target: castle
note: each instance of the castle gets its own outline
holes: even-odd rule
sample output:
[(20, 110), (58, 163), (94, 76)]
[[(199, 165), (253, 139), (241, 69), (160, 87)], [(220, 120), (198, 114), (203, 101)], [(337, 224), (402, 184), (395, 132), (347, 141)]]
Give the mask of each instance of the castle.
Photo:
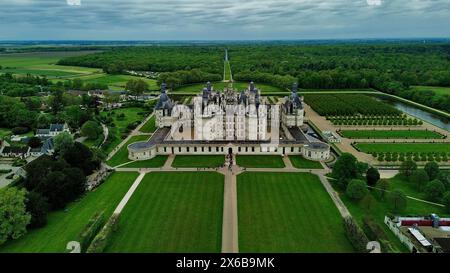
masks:
[(142, 160), (151, 158), (158, 154), (267, 154), (301, 154), (310, 159), (323, 161), (329, 158), (330, 152), (330, 146), (318, 139), (304, 122), (305, 113), (303, 105), (303, 97), (299, 96), (297, 85), (294, 85), (290, 94), (276, 103), (270, 102), (268, 98), (261, 95), (261, 91), (251, 81), (246, 89), (239, 92), (231, 87), (226, 87), (222, 90), (215, 90), (209, 81), (201, 92), (191, 100), (191, 103), (178, 103), (170, 98), (167, 93), (166, 85), (162, 84), (160, 97), (155, 109), (155, 121), (158, 129), (153, 135), (149, 141), (134, 143), (128, 146), (129, 158), (133, 160)]

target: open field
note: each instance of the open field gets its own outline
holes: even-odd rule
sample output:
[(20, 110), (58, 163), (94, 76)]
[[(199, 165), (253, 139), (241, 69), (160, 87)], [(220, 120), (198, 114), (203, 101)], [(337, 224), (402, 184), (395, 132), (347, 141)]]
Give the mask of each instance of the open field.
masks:
[(134, 161), (123, 166), (125, 168), (158, 168), (164, 166), (165, 163), (168, 157), (169, 156), (163, 155), (158, 155), (152, 159), (139, 161)]
[(141, 127), (140, 131), (144, 133), (153, 133), (156, 129), (155, 116), (153, 116)]
[(320, 162), (314, 161), (309, 160), (300, 155), (290, 155), (289, 158), (292, 164), (295, 168), (304, 169), (323, 169), (323, 167)]
[(147, 174), (125, 207), (120, 217), (117, 231), (112, 237), (106, 252), (186, 252), (190, 253), (201, 252), (221, 252), (221, 239), (223, 204), (223, 189), (224, 177), (218, 173), (208, 172), (156, 172)]
[(114, 167), (127, 162), (132, 161), (128, 159), (128, 150), (127, 148), (129, 144), (142, 141), (145, 141), (149, 139), (149, 135), (136, 135), (138, 136), (133, 136), (121, 147), (119, 151), (117, 151), (111, 159), (106, 162), (109, 166)]
[(225, 159), (224, 155), (177, 155), (174, 160), (172, 164), (172, 167), (179, 168), (213, 168), (218, 167), (224, 164), (225, 160)]
[(159, 87), (157, 85), (156, 80), (140, 77), (128, 75), (111, 75), (103, 73), (99, 73), (101, 74), (90, 75), (79, 77), (83, 82), (88, 83), (98, 83), (108, 85), (110, 89), (115, 90), (124, 90), (127, 82), (132, 79), (140, 79), (146, 82), (149, 86), (149, 90), (158, 90)]
[[(172, 92), (177, 93), (200, 93), (204, 87), (205, 87), (206, 83), (201, 83), (203, 84), (197, 84), (182, 86), (178, 88), (177, 88)], [(255, 86), (260, 89), (262, 93), (268, 93), (285, 92), (288, 91), (278, 87), (277, 87), (265, 84), (263, 84), (255, 83)], [(233, 88), (240, 90), (238, 91), (244, 90), (248, 88), (249, 83), (241, 82), (233, 82)], [(216, 82), (212, 83), (214, 90), (222, 90), (226, 87), (229, 86), (229, 83), (221, 82)]]
[(237, 165), (247, 168), (283, 168), (286, 166), (285, 165), (281, 156), (275, 155), (237, 155), (236, 157)]
[(346, 252), (353, 252), (353, 248), (346, 238), (343, 226), (343, 221), (337, 209), (326, 191), (317, 176), (307, 173), (256, 173), (246, 172), (237, 177), (239, 232), (239, 246), (240, 252)]
[(74, 77), (94, 74), (102, 72), (101, 69), (55, 65), (60, 59), (65, 57), (83, 55), (90, 52), (77, 52), (41, 52), (17, 54), (10, 54), (0, 55), (0, 64), (3, 68), (0, 73), (9, 73), (21, 75), (30, 74), (40, 76), (45, 76), (50, 79), (54, 79), (64, 77)]
[(450, 95), (450, 87), (445, 87), (427, 86), (414, 86), (413, 85), (412, 90), (423, 91), (432, 91), (441, 96), (446, 95)]
[(450, 153), (450, 143), (357, 143), (356, 146), (360, 151), (368, 153), (390, 152), (417, 153), (442, 153), (442, 152), (446, 153)]
[(442, 135), (436, 132), (423, 130), (344, 130), (340, 132), (343, 137), (353, 139), (368, 139), (366, 138), (375, 139), (389, 139), (393, 138), (402, 139), (406, 138), (407, 139), (439, 139), (443, 137)]
[(0, 247), (0, 252), (30, 252), (34, 253), (51, 252), (65, 252), (66, 245), (69, 241), (76, 240), (79, 234), (89, 221), (97, 212), (105, 211), (105, 217), (110, 216), (133, 182), (137, 177), (139, 173), (131, 173), (113, 173), (105, 182), (92, 192), (90, 192), (80, 200), (72, 203), (67, 207), (67, 211), (62, 210), (49, 213), (47, 225), (42, 228), (29, 231), (25, 236), (16, 240), (12, 240)]

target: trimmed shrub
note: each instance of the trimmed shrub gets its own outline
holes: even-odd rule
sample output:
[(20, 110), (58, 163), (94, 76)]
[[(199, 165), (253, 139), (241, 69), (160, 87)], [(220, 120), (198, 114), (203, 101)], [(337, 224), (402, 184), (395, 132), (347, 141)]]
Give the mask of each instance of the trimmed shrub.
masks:
[(81, 252), (84, 253), (88, 248), (92, 241), (101, 229), (102, 228), (104, 223), (105, 223), (104, 211), (95, 214), (89, 221), (80, 234), (79, 237), (78, 241), (80, 242), (81, 248)]
[(119, 219), (119, 214), (113, 214), (99, 233), (97, 234), (88, 248), (86, 252), (89, 253), (103, 253), (112, 235), (116, 230)]
[(364, 253), (369, 251), (366, 248), (369, 241), (369, 240), (363, 231), (358, 225), (351, 217), (348, 217), (344, 219), (344, 226), (346, 234), (347, 237), (350, 242), (356, 251), (359, 252)]

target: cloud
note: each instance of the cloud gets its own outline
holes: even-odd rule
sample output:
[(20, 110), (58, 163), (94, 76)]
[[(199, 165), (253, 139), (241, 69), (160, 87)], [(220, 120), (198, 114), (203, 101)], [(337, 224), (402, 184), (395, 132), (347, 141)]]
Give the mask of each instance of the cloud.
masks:
[(382, 4), (382, 0), (367, 0), (367, 4), (370, 6), (380, 6)]
[[(450, 3), (446, 0), (279, 0), (118, 0), (91, 0), (87, 1), (75, 0), (0, 0), (0, 39), (179, 39), (271, 39), (290, 38), (383, 37), (412, 35), (419, 36), (450, 36)], [(21, 18), (20, 24), (16, 18)]]
[(81, 4), (81, 0), (67, 0), (67, 4), (70, 6), (80, 6)]

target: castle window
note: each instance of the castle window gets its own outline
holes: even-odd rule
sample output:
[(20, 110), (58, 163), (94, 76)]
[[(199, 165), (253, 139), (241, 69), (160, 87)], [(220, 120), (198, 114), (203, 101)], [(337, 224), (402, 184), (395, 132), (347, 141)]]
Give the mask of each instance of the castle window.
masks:
[(194, 147), (194, 152), (197, 152), (197, 147)]

